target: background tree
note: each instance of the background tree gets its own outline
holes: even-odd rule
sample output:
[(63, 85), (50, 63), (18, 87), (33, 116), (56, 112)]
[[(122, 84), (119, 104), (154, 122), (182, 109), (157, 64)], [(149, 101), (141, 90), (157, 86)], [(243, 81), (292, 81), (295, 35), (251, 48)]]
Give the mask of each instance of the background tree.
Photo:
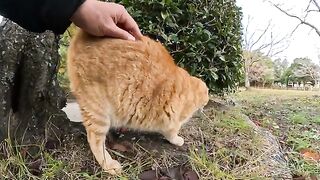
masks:
[(285, 72), (289, 66), (289, 62), (285, 59), (283, 60), (279, 58), (278, 58), (273, 61), (274, 69), (274, 77), (275, 75), (274, 79), (276, 83), (277, 82), (285, 83), (284, 79), (281, 77), (283, 77)]
[(293, 69), (292, 71), (293, 67), (291, 66), (287, 68), (281, 78), (281, 81), (288, 86), (289, 83), (292, 82), (290, 83), (294, 82), (297, 82), (297, 80), (294, 75), (293, 73)]
[(273, 82), (275, 77), (273, 61), (268, 57), (263, 55), (263, 53), (259, 52), (244, 52), (244, 55), (248, 54), (257, 61), (254, 62), (256, 63), (253, 63), (248, 72), (248, 75), (250, 83), (256, 86), (260, 86), (264, 87), (267, 84), (271, 85)]
[(301, 79), (304, 83), (305, 82), (311, 81), (314, 85), (316, 82), (316, 81), (319, 77), (320, 69), (319, 65), (316, 64), (312, 62), (312, 60), (308, 58), (296, 58), (293, 63), (292, 65), (293, 67), (293, 74), (297, 79)]
[[(320, 38), (320, 25), (318, 19), (319, 21), (320, 15), (320, 4), (319, 0), (308, 0), (303, 12), (299, 14), (296, 12), (294, 12), (294, 8), (291, 8), (285, 7), (285, 4), (281, 4), (277, 1), (272, 0), (268, 0), (268, 2), (285, 15), (289, 17), (297, 20), (297, 24), (295, 28), (293, 29), (291, 34), (292, 34), (301, 26), (305, 26), (310, 28), (310, 32), (315, 32)], [(319, 76), (316, 74), (311, 74), (316, 72), (313, 70), (317, 68), (314, 63), (311, 65), (313, 63), (309, 63), (309, 60), (304, 60), (306, 61), (302, 63), (298, 63), (298, 64), (294, 62), (291, 67), (287, 70), (283, 79), (288, 79), (289, 74), (290, 76), (289, 80), (293, 80), (298, 81), (298, 80), (307, 81), (308, 78), (310, 82), (311, 81), (315, 82), (314, 76)], [(296, 68), (299, 67), (298, 69)]]
[[(272, 24), (270, 20), (264, 29), (258, 31), (258, 30), (252, 32), (251, 28), (251, 24), (252, 18), (248, 15), (245, 27), (243, 30), (243, 58), (245, 75), (244, 76), (245, 86), (247, 89), (250, 88), (250, 82), (249, 73), (254, 66), (256, 62), (260, 61), (260, 59), (256, 57), (262, 57), (260, 56), (255, 56), (257, 52), (263, 53), (264, 56), (273, 57), (279, 54), (288, 48), (289, 43), (288, 42), (288, 35), (280, 37), (279, 36), (275, 36), (272, 29)], [(253, 53), (247, 53), (251, 51)]]
[(311, 59), (307, 58), (296, 58), (290, 66), (285, 72), (282, 78), (286, 83), (287, 84), (290, 82), (301, 82), (305, 83), (307, 82), (311, 82), (314, 84), (318, 82), (316, 82), (320, 77), (320, 69), (319, 65), (315, 64)]

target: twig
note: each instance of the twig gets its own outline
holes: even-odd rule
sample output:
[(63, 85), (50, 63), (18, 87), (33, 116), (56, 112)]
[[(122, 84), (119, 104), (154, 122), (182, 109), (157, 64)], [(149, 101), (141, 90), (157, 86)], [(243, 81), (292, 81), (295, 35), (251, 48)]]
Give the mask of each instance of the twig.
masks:
[[(320, 31), (317, 27), (303, 19), (295, 15), (289, 13), (281, 8), (277, 5), (275, 4), (271, 4), (280, 11), (288, 16), (293, 18), (299, 20), (301, 24), (304, 24), (308, 26), (314, 30), (315, 30), (315, 31), (320, 37)], [(307, 16), (306, 14), (305, 18)]]
[(320, 12), (320, 6), (316, 0), (312, 0), (312, 1), (316, 7), (317, 7), (319, 12)]

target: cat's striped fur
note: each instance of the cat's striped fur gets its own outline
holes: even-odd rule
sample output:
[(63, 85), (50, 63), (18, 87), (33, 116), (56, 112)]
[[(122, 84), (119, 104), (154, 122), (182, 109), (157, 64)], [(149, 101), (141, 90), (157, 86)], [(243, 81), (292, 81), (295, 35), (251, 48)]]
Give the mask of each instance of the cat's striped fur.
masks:
[(204, 106), (208, 101), (208, 89), (205, 83), (199, 79), (191, 76), (183, 69), (177, 66), (168, 52), (160, 43), (145, 37), (137, 41), (131, 41), (109, 38), (93, 37), (79, 29), (71, 42), (68, 52), (68, 71), (72, 92), (75, 96), (80, 106), (83, 119), (83, 124), (86, 128), (88, 141), (91, 149), (96, 159), (103, 168), (103, 169), (112, 174), (115, 174), (121, 171), (121, 166), (118, 161), (113, 160), (105, 148), (105, 141), (106, 135), (111, 127), (126, 127), (138, 130), (157, 132), (161, 133), (171, 143), (179, 146), (183, 145), (184, 141), (178, 134), (181, 125), (187, 121), (195, 111)]

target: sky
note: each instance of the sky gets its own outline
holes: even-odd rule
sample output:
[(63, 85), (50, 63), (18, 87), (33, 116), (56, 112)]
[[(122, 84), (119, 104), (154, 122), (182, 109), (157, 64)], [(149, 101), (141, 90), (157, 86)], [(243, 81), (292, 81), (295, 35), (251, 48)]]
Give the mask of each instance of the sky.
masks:
[[(270, 20), (272, 27), (272, 32), (280, 38), (291, 35), (291, 33), (299, 23), (299, 21), (289, 17), (284, 14), (271, 5), (267, 0), (237, 0), (237, 4), (242, 8), (243, 18), (242, 23), (244, 28), (248, 23), (248, 16), (252, 17), (249, 23), (248, 34), (252, 34), (254, 31), (257, 34), (261, 33), (267, 26)], [(286, 50), (272, 58), (279, 58), (286, 59), (290, 62), (292, 62), (294, 58), (303, 57), (308, 57), (314, 61), (315, 63), (319, 63), (320, 47), (320, 37), (314, 32), (316, 31), (311, 31), (309, 27), (302, 25), (285, 41), (284, 41), (283, 45), (288, 45)], [(309, 0), (272, 0), (276, 3), (289, 12), (298, 16), (303, 17), (305, 10), (308, 4)], [(320, 28), (320, 20), (319, 22), (320, 13), (310, 14), (307, 19), (309, 21), (313, 24)], [(265, 39), (265, 42), (269, 42), (268, 39)], [(316, 19), (318, 16), (318, 20)]]
[[(243, 18), (242, 23), (244, 28), (248, 23), (248, 15), (251, 18), (248, 30), (248, 34), (256, 33), (258, 35), (266, 28), (269, 22), (271, 22), (271, 30), (278, 39), (286, 36), (290, 35), (293, 30), (300, 22), (289, 17), (282, 13), (274, 7), (273, 8), (267, 0), (237, 0), (237, 4), (242, 8), (243, 14)], [(284, 41), (281, 45), (288, 47), (287, 49), (273, 58), (279, 58), (286, 59), (291, 63), (295, 58), (304, 57), (308, 57), (318, 64), (320, 61), (320, 38), (313, 30), (312, 32), (308, 26), (301, 25), (291, 36)], [(290, 13), (300, 16), (303, 16), (305, 8), (307, 7), (309, 0), (271, 0), (278, 4), (280, 4), (283, 9), (289, 10)], [(313, 24), (320, 28), (320, 20), (319, 22), (320, 13), (316, 14), (311, 14), (308, 19)], [(269, 42), (267, 38), (261, 43)], [(0, 15), (0, 23), (2, 19)]]

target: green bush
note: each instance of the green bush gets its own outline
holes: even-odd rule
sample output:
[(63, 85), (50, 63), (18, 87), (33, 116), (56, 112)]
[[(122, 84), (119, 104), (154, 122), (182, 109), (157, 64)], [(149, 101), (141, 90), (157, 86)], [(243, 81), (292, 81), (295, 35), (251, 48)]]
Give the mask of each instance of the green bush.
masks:
[(240, 8), (237, 7), (235, 0), (215, 0), (213, 1), (203, 0), (117, 0), (115, 2), (123, 4), (138, 23), (143, 33), (164, 43), (170, 51), (177, 63), (192, 74), (202, 78), (214, 93), (228, 92), (235, 88), (235, 82), (239, 82), (242, 73), (241, 42), (241, 15)]

